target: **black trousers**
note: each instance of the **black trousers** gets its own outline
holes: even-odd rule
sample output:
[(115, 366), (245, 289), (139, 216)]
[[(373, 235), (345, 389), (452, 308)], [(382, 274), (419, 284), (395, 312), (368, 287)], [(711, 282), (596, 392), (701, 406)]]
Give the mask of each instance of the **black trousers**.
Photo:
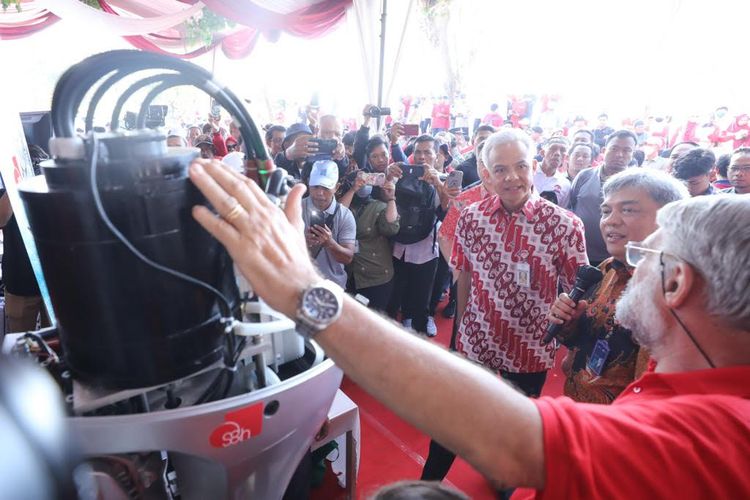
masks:
[(357, 289), (356, 292), (369, 299), (369, 303), (368, 307), (375, 310), (386, 311), (391, 297), (394, 284), (392, 278), (390, 281), (384, 284), (375, 286)]
[(412, 320), (412, 329), (426, 334), (428, 309), (438, 262), (438, 257), (422, 264), (415, 264), (404, 262), (403, 260), (394, 258), (394, 284), (392, 296), (388, 308), (388, 315), (395, 319), (400, 308), (403, 318)]
[(448, 264), (442, 256), (439, 255), (436, 273), (429, 306), (429, 315), (434, 317), (437, 306), (445, 290), (451, 285), (452, 277), (452, 273)]
[[(423, 469), (421, 479), (424, 480), (443, 480), (447, 474), (455, 459), (456, 455), (451, 451), (441, 445), (436, 440), (430, 440), (429, 453)], [(508, 381), (523, 393), (530, 397), (539, 397), (548, 372), (524, 373), (513, 373), (501, 371), (500, 374), (503, 379)]]

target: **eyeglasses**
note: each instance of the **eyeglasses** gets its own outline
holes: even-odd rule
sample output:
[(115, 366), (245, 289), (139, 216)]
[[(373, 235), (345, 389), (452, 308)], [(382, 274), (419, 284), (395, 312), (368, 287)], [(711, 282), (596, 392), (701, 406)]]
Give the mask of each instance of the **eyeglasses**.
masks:
[(750, 166), (731, 166), (728, 168), (729, 172), (736, 174), (742, 173), (743, 174), (750, 174)]
[(657, 254), (657, 255), (662, 253), (662, 251), (649, 248), (643, 246), (643, 242), (629, 242), (625, 245), (626, 253), (626, 261), (629, 266), (636, 267), (645, 258), (647, 253)]

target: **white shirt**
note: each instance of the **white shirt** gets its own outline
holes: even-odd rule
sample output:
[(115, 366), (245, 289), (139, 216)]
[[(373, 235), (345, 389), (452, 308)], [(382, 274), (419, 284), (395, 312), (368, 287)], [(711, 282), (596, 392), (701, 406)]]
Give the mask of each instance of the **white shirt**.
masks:
[(564, 208), (568, 206), (571, 187), (571, 183), (563, 173), (556, 171), (554, 175), (549, 177), (539, 168), (535, 174), (533, 180), (534, 186), (537, 192), (541, 194), (546, 191), (555, 193), (557, 197), (557, 205)]

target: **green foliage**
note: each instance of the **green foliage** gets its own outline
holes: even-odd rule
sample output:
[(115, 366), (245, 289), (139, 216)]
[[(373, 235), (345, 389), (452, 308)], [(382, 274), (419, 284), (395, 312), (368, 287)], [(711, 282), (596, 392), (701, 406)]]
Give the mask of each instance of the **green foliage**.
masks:
[(227, 28), (235, 27), (235, 23), (225, 18), (214, 13), (204, 6), (199, 16), (194, 16), (186, 22), (186, 38), (189, 45), (201, 44), (208, 46), (212, 44), (215, 33), (219, 32)]
[(102, 10), (98, 0), (79, 0), (83, 3), (90, 7), (100, 10)]
[(422, 16), (421, 20), (422, 28), (433, 46), (438, 47), (444, 34), (446, 23), (450, 15), (449, 11), (451, 0), (420, 0), (420, 4), (422, 8)]
[(1, 0), (2, 8), (3, 12), (6, 12), (8, 8), (11, 4), (15, 4), (17, 12), (21, 12), (21, 0)]

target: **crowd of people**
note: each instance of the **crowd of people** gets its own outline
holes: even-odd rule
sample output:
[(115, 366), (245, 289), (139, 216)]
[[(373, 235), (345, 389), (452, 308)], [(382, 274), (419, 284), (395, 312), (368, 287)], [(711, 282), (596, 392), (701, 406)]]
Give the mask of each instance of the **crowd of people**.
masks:
[[(519, 105), (502, 114), (497, 106), (471, 127), (444, 102), (438, 116), (411, 125), (408, 110), (381, 129), (380, 109), (364, 106), (360, 126), (347, 130), (337, 116), (307, 113), (304, 122), (264, 127), (268, 157), (307, 189), (295, 188), (287, 201), (286, 215), (254, 198), (260, 192), (226, 180), (243, 173), (243, 140), (234, 122), (225, 127), (219, 114), (210, 115), (206, 124), (168, 133), (168, 146), (196, 146), (203, 161), (190, 167), (192, 180), (218, 208), (227, 196), (238, 203), (230, 221), (197, 209), (196, 218), (225, 245), (258, 294), (277, 310), (295, 317), (299, 292), (322, 277), (350, 293), (343, 303), (343, 316), (315, 337), (352, 378), (433, 438), (421, 479), (443, 480), (458, 453), (494, 481), (503, 497), (519, 486), (580, 496), (662, 495), (670, 488), (699, 496), (750, 496), (745, 472), (750, 466), (750, 409), (746, 384), (750, 361), (750, 140), (747, 114), (731, 119), (718, 108), (711, 135), (691, 124), (675, 129), (640, 120), (615, 131), (603, 113), (591, 130), (581, 116), (559, 129), (547, 109), (536, 118), (545, 126), (533, 126)], [(406, 336), (374, 309), (427, 338), (435, 336), (437, 304), (446, 299), (443, 315), (454, 318), (450, 346), (460, 357), (447, 355), (416, 336)], [(566, 345), (564, 400), (538, 399), (559, 346)], [(603, 277), (575, 302), (567, 293), (583, 265), (597, 266)], [(264, 268), (280, 261), (295, 273), (282, 279)], [(267, 241), (258, 246), (249, 228), (268, 223)], [(549, 324), (561, 326), (553, 342), (543, 340)], [(612, 481), (612, 471), (628, 467), (630, 479)], [(488, 373), (508, 381), (516, 390), (497, 384)]]
[[(345, 132), (336, 116), (326, 115), (284, 128), (277, 124), (266, 129), (266, 145), (276, 164), (307, 186), (309, 196), (300, 203), (306, 249), (321, 276), (338, 284), (370, 308), (382, 311), (418, 333), (434, 337), (436, 305), (444, 294), (450, 295), (444, 313), (455, 318), (450, 348), (512, 384), (522, 395), (539, 397), (559, 344), (566, 346), (564, 394), (576, 402), (609, 405), (618, 401), (638, 407), (641, 390), (652, 399), (719, 393), (740, 396), (711, 411), (718, 429), (727, 428), (726, 443), (750, 452), (747, 392), (738, 393), (738, 374), (747, 372), (750, 333), (748, 265), (750, 198), (750, 148), (743, 144), (746, 136), (731, 127), (703, 142), (686, 130), (670, 137), (637, 121), (630, 128), (610, 129), (603, 114), (594, 130), (581, 127), (583, 119), (568, 129), (524, 128), (523, 120), (509, 118), (480, 120), (470, 138), (446, 119), (428, 133), (394, 121), (380, 133), (372, 133), (373, 105), (364, 109), (362, 126)], [(574, 465), (559, 457), (551, 458), (566, 439), (582, 450), (600, 453), (644, 417), (649, 423), (626, 438), (632, 455), (656, 453), (643, 447), (657, 442), (662, 423), (642, 408), (628, 416), (562, 403), (538, 403), (535, 419), (520, 411), (536, 435), (529, 439), (541, 446), (541, 424), (555, 430), (530, 462), (514, 463), (522, 451), (495, 451), (498, 462), (491, 465), (464, 436), (427, 421), (424, 413), (445, 408), (424, 394), (412, 402), (387, 393), (403, 385), (381, 375), (391, 360), (412, 364), (416, 361), (379, 350), (385, 364), (379, 368), (354, 366), (373, 344), (360, 336), (340, 347), (344, 325), (327, 336), (332, 357), (379, 397), (429, 431), (433, 439), (422, 479), (444, 479), (458, 451), (496, 482), (504, 496), (509, 486), (564, 487), (584, 494), (596, 485), (598, 466), (573, 474)], [(653, 377), (633, 387), (642, 374), (672, 366), (672, 356), (659, 336), (682, 328), (684, 338), (671, 339), (690, 366), (677, 364), (676, 371), (742, 365), (741, 369), (700, 388), (681, 385), (668, 395)], [(568, 296), (580, 267), (588, 264), (598, 267), (603, 277), (576, 302)], [(695, 318), (702, 311), (713, 318), (711, 326), (735, 337), (744, 352), (727, 353), (714, 346), (731, 342), (709, 338)], [(737, 464), (749, 465), (746, 458), (733, 462), (715, 457), (720, 480), (747, 493), (748, 484), (737, 476)], [(445, 362), (443, 377), (454, 378), (455, 363), (400, 339), (393, 347)], [(361, 312), (352, 313), (374, 337), (393, 327)], [(400, 375), (428, 392), (426, 368), (420, 363)], [(716, 492), (705, 473), (674, 487)], [(735, 298), (715, 289), (738, 267)], [(707, 399), (677, 419), (692, 430)], [(715, 454), (695, 444), (689, 432), (675, 454), (690, 441), (694, 449), (684, 461)], [(649, 260), (650, 275), (640, 275), (640, 289), (631, 285), (640, 263)], [(628, 492), (664, 491), (651, 482), (630, 485)], [(562, 326), (554, 342), (542, 340), (549, 324)], [(605, 422), (588, 432), (580, 427), (587, 419), (603, 417)], [(327, 140), (335, 141), (329, 156), (320, 159), (321, 145)], [(284, 311), (290, 305), (261, 291)], [(675, 242), (689, 246), (695, 231), (698, 248), (684, 249)], [(720, 154), (726, 142), (738, 147), (728, 154)], [(727, 242), (727, 235), (737, 229), (739, 242)], [(476, 372), (457, 381), (475, 383)], [(700, 287), (708, 302), (689, 291)], [(654, 271), (653, 255), (657, 255), (661, 271)], [(716, 226), (733, 229), (718, 236)], [(705, 250), (719, 260), (696, 255)], [(511, 428), (519, 423), (497, 417)], [(677, 407), (665, 403), (657, 413)], [(517, 438), (503, 434), (502, 439), (516, 443)], [(709, 248), (720, 241), (727, 249)], [(448, 411), (447, 420), (462, 418)], [(748, 122), (740, 115), (734, 124)]]

